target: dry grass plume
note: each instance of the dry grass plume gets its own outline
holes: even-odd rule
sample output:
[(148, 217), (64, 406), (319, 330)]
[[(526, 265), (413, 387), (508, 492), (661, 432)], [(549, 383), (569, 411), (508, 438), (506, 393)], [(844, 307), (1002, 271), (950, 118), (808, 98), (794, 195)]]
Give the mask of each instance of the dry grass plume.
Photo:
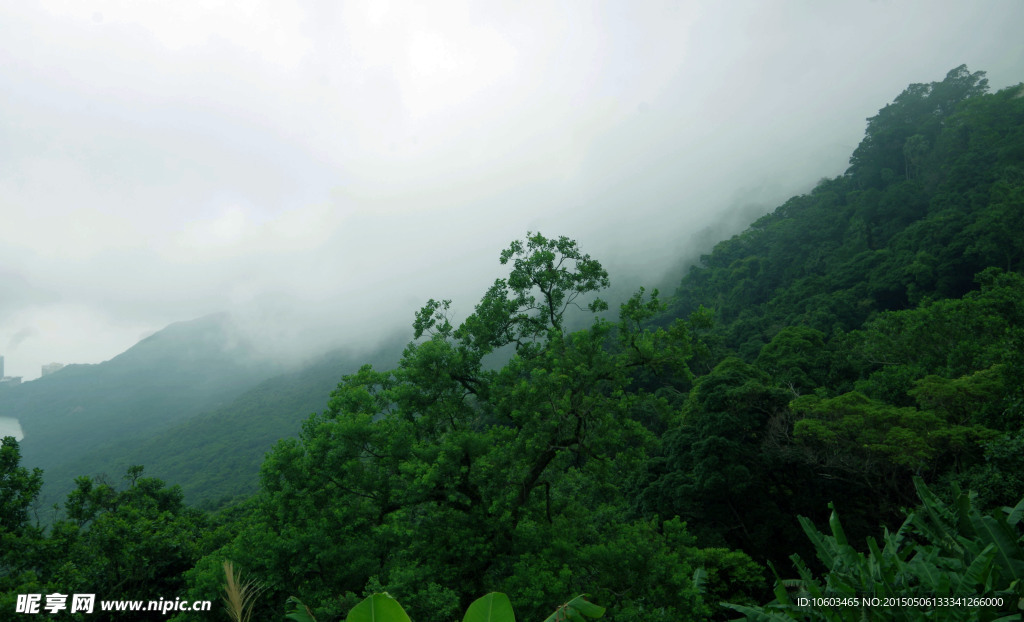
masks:
[(252, 609), (256, 599), (266, 587), (254, 580), (242, 581), (240, 572), (235, 571), (232, 562), (226, 560), (223, 564), (226, 580), (224, 588), (225, 594), (224, 599), (229, 617), (235, 622), (249, 622), (252, 614)]

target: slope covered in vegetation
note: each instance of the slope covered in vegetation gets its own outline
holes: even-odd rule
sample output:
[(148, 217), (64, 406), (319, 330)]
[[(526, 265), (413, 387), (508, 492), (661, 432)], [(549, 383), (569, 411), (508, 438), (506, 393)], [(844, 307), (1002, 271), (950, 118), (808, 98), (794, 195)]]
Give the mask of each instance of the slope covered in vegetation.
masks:
[(374, 353), (357, 355), (343, 351), (331, 352), (306, 365), (301, 370), (266, 379), (218, 409), (196, 415), (174, 426), (143, 437), (110, 444), (63, 467), (60, 472), (83, 473), (122, 473), (133, 464), (145, 464), (148, 474), (181, 485), (186, 502), (206, 508), (217, 507), (231, 500), (250, 495), (257, 490), (260, 465), (267, 451), (281, 438), (296, 435), (307, 417), (321, 408), (340, 375), (355, 371), (369, 359), (383, 365), (393, 364), (401, 350), (400, 344), (381, 346)]
[[(917, 594), (920, 576), (1005, 600), (977, 615), (988, 620), (1014, 612), (1022, 593), (1020, 507), (1000, 523), (1000, 505), (1015, 506), (1024, 495), (1024, 310), (1021, 235), (1024, 210), (1024, 101), (1021, 86), (988, 95), (984, 75), (959, 67), (941, 82), (913, 85), (873, 117), (846, 173), (792, 199), (701, 259), (668, 303), (641, 289), (620, 307), (617, 321), (598, 315), (584, 331), (565, 327), (569, 308), (607, 309), (599, 294), (609, 284), (604, 268), (569, 239), (532, 234), (500, 253), (509, 275), (496, 281), (467, 318), (450, 317), (448, 301), (429, 301), (414, 318), (412, 339), (394, 369), (363, 368), (342, 378), (323, 411), (308, 418), (298, 437), (280, 441), (263, 461), (259, 492), (211, 515), (187, 508), (178, 491), (133, 469), (121, 489), (83, 478), (67, 503), (67, 518), (43, 534), (26, 513), (40, 476), (17, 466), (17, 445), (5, 443), (5, 509), (2, 587), (8, 593), (48, 590), (177, 594), (212, 600), (219, 594), (225, 558), (266, 586), (252, 619), (280, 620), (288, 596), (297, 596), (319, 620), (336, 620), (370, 593), (388, 591), (416, 621), (452, 620), (486, 592), (505, 592), (523, 619), (541, 619), (568, 596), (585, 592), (615, 620), (693, 620), (775, 616), (826, 620), (831, 613), (791, 607), (787, 586), (800, 594), (851, 588)], [(924, 608), (874, 612), (882, 619), (911, 619), (931, 614)], [(192, 536), (169, 549), (159, 535), (170, 528)], [(499, 348), (515, 353), (497, 369), (484, 363)], [(819, 533), (829, 522), (829, 502), (843, 519), (830, 522), (831, 541)], [(860, 619), (853, 609), (830, 619)], [(905, 509), (921, 505), (906, 527)], [(793, 552), (811, 566), (791, 566)], [(957, 534), (941, 540), (942, 524)]]
[[(175, 323), (144, 339), (111, 360), (92, 365), (69, 365), (49, 376), (0, 390), (0, 414), (19, 419), (26, 435), (22, 444), (26, 462), (48, 472), (43, 495), (51, 503), (63, 498), (74, 486), (74, 478), (83, 473), (114, 472), (111, 458), (117, 450), (138, 443), (203, 412), (223, 407), (244, 391), (283, 371), (282, 367), (258, 358), (228, 314), (215, 314), (194, 320)], [(73, 465), (83, 470), (70, 470)]]

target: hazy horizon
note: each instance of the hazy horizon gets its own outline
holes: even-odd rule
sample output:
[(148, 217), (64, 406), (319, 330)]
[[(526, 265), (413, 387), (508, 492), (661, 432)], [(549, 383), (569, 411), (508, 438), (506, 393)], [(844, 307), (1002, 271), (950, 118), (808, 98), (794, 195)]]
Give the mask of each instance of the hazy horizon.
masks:
[(570, 236), (609, 269), (618, 287), (653, 285), (680, 272), (681, 263), (822, 178), (842, 174), (869, 118), (911, 83), (938, 81), (959, 64), (987, 73), (992, 91), (1024, 81), (1024, 3), (1016, 1), (823, 3), (790, 1), (527, 5), (519, 3), (337, 3), (154, 4), (47, 0), (0, 7), (0, 86), (5, 102), (0, 128), (0, 350), (7, 375), (37, 378), (44, 363), (100, 363), (167, 325), (217, 312), (232, 312), (269, 351), (298, 355), (342, 343), (365, 347), (402, 329), (427, 298), (452, 298), (457, 316), (463, 318), (502, 269), (496, 258), (509, 242), (531, 231)]

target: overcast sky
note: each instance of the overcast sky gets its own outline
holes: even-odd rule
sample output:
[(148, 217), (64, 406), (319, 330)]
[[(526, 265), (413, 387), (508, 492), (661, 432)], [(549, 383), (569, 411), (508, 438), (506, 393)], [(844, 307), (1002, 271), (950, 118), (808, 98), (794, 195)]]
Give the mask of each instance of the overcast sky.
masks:
[(0, 348), (7, 374), (35, 378), (44, 362), (95, 363), (109, 359), (167, 323), (230, 310), (258, 331), (260, 341), (300, 349), (335, 341), (363, 344), (407, 324), (426, 298), (452, 298), (461, 318), (500, 272), (499, 251), (530, 230), (571, 237), (630, 288), (659, 281), (720, 236), (742, 228), (751, 216), (844, 171), (869, 117), (913, 82), (938, 81), (959, 64), (986, 71), (994, 89), (1024, 81), (1024, 1), (729, 2), (376, 2), (0, 0)]

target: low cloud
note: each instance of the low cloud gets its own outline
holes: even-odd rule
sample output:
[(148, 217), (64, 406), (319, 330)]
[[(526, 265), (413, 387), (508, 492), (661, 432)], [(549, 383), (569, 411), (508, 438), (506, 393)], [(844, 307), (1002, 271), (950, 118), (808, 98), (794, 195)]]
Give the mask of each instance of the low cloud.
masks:
[(368, 345), (406, 326), (426, 298), (451, 298), (465, 315), (500, 270), (499, 251), (529, 230), (572, 237), (622, 280), (647, 285), (673, 280), (685, 261), (795, 193), (808, 191), (819, 178), (842, 173), (869, 117), (910, 83), (939, 80), (956, 65), (987, 71), (995, 88), (1024, 80), (1023, 5), (1015, 0), (987, 2), (982, 12), (972, 3), (918, 1), (835, 5), (803, 2), (651, 3), (606, 6), (585, 2), (533, 7), (515, 3), (328, 3), (168, 4), (42, 0), (0, 8), (0, 78), (6, 107), (0, 122), (0, 338), (8, 343), (7, 372), (36, 378), (42, 362), (101, 362), (166, 324), (221, 311), (232, 312), (269, 348), (294, 356), (332, 344)]

